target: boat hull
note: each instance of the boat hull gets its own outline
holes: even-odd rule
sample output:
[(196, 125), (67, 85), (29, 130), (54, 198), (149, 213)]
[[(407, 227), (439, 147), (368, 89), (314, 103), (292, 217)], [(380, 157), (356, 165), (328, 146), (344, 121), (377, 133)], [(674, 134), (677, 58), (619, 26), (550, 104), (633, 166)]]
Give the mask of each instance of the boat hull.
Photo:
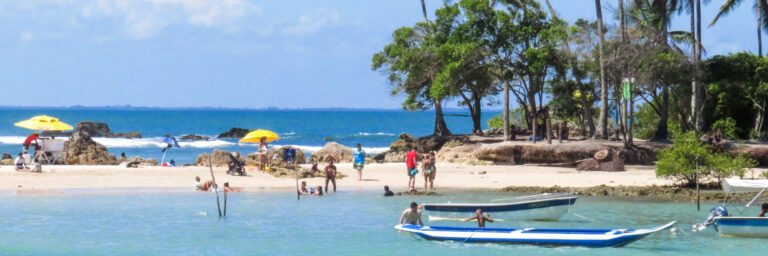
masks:
[(625, 230), (617, 229), (613, 230), (609, 229), (521, 229), (487, 228), (446, 227), (434, 226), (398, 225), (396, 229), (418, 235), (427, 240), (457, 241), (471, 243), (498, 243), (521, 244), (529, 244), (559, 246), (609, 247), (620, 247), (643, 238), (655, 232), (666, 229), (672, 226), (675, 222), (671, 222), (666, 225), (651, 229), (629, 229)]
[(768, 218), (760, 217), (715, 217), (715, 223), (718, 229), (720, 235), (730, 236), (751, 237), (768, 237)]
[(502, 219), (506, 221), (527, 221), (531, 220), (542, 221), (556, 221), (560, 219), (564, 213), (568, 211), (569, 207), (574, 204), (578, 197), (568, 197), (564, 198), (539, 200), (498, 204), (423, 204), (424, 208), (430, 217), (447, 218), (466, 218), (474, 214), (477, 209), (481, 209), (486, 213), (490, 213), (494, 219)]

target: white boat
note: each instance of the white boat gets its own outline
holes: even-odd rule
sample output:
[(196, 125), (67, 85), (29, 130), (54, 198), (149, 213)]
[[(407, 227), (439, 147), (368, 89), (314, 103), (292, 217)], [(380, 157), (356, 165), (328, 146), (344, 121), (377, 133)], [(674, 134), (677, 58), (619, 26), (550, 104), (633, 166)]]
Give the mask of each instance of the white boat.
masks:
[(563, 246), (608, 247), (620, 247), (643, 238), (651, 234), (671, 227), (675, 223), (674, 221), (665, 225), (649, 229), (557, 229), (547, 228), (543, 229), (535, 228), (492, 228), (458, 227), (425, 226), (411, 225), (396, 225), (395, 229), (417, 235), (428, 240), (441, 240), (456, 241), (468, 243), (496, 243), (529, 244)]
[[(731, 236), (754, 237), (768, 237), (768, 218), (764, 217), (744, 216), (730, 216), (724, 206), (720, 206), (711, 211), (707, 221), (694, 225), (694, 231), (698, 231), (703, 229), (710, 225), (714, 226), (716, 231), (721, 235)], [(750, 202), (745, 205), (745, 208), (749, 208), (768, 188), (768, 180), (743, 180), (734, 178), (723, 180), (722, 185), (724, 191), (726, 195), (723, 205), (727, 202), (728, 196), (732, 194), (743, 193), (758, 193)]]
[(533, 220), (556, 221), (574, 204), (578, 197), (570, 194), (560, 193), (547, 193), (535, 195), (515, 197), (502, 199), (496, 199), (491, 201), (507, 201), (498, 203), (445, 203), (433, 204), (429, 203), (421, 205), (428, 214), (429, 221), (441, 221), (445, 220), (458, 221), (474, 216), (476, 210), (481, 209), (486, 213), (491, 214), (493, 218), (505, 221), (522, 220)]

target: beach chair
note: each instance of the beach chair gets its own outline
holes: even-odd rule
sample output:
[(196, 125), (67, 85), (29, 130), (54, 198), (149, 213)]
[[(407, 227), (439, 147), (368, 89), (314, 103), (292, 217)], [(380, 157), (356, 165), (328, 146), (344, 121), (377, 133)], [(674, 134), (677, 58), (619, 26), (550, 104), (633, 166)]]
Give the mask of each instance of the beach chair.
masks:
[(58, 160), (63, 160), (64, 144), (64, 140), (43, 139), (41, 142), (42, 147), (41, 150), (37, 151), (35, 157), (38, 161), (42, 163), (53, 164)]

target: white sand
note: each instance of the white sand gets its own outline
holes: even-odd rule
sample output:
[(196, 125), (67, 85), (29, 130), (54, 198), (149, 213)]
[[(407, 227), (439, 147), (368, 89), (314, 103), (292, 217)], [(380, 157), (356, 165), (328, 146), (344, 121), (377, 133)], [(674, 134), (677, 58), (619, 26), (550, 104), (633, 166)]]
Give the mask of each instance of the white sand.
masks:
[[(472, 188), (497, 189), (509, 186), (554, 186), (587, 187), (602, 185), (614, 186), (623, 185), (639, 186), (672, 184), (671, 180), (656, 178), (653, 166), (627, 166), (626, 172), (581, 172), (571, 168), (549, 167), (520, 165), (508, 166), (478, 166), (458, 164), (438, 163), (435, 184), (435, 188)], [(36, 190), (84, 188), (192, 188), (195, 176), (200, 176), (203, 181), (211, 179), (208, 167), (154, 167), (128, 168), (117, 166), (44, 166), (45, 171), (53, 170), (53, 173), (22, 173), (13, 171), (12, 166), (1, 166), (0, 171), (0, 190)], [(351, 164), (338, 164), (339, 171), (349, 176), (336, 181), (338, 186), (345, 189), (380, 189), (387, 184), (395, 190), (402, 190), (407, 184), (406, 168), (403, 163), (368, 164), (363, 171), (363, 181), (358, 181), (356, 171), (351, 168)], [(256, 171), (248, 171), (249, 176), (226, 176), (224, 167), (215, 167), (214, 171), (218, 184), (229, 181), (231, 186), (246, 191), (254, 191), (267, 188), (276, 189), (292, 189), (296, 186), (294, 178), (278, 178)], [(324, 185), (324, 178), (303, 179), (311, 186)], [(417, 178), (417, 187), (423, 188), (424, 180), (420, 172)]]

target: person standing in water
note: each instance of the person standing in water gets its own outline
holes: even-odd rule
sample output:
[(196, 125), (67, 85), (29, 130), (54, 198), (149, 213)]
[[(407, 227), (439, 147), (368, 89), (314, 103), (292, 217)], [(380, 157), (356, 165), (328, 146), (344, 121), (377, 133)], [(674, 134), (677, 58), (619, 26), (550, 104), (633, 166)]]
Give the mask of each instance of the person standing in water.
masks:
[(261, 139), (260, 137), (260, 142), (258, 148), (259, 155), (260, 157), (259, 166), (258, 166), (260, 170), (265, 171), (266, 171), (267, 159), (268, 144), (266, 140), (266, 137), (262, 137)]
[(362, 171), (364, 167), (366, 154), (364, 150), (362, 149), (361, 144), (357, 143), (357, 148), (354, 152), (354, 153), (355, 158), (354, 159), (353, 168), (357, 170), (358, 174), (358, 180), (361, 181), (362, 179)]
[(421, 225), (422, 226), (424, 225), (421, 218), (421, 214), (418, 210), (418, 205), (415, 201), (410, 204), (410, 208), (404, 210), (398, 223), (399, 224)]
[(435, 158), (434, 152), (429, 152), (425, 157), (424, 162), (423, 160), (422, 165), (424, 180), (424, 189), (427, 189), (427, 184), (429, 181), (429, 189), (433, 189), (434, 181), (436, 173)]
[(476, 213), (476, 216), (464, 220), (465, 222), (468, 221), (477, 220), (478, 224), (478, 227), (482, 227), (481, 228), (485, 227), (485, 225), (486, 221), (491, 223), (494, 222), (490, 215), (486, 213), (484, 217), (482, 209), (477, 209), (475, 213)]
[(412, 148), (406, 155), (406, 160), (407, 174), (409, 177), (408, 185), (407, 187), (409, 192), (413, 190), (415, 190), (415, 178), (418, 173), (416, 162), (418, 157), (418, 153)]
[(335, 178), (337, 173), (337, 169), (335, 165), (334, 164), (334, 160), (335, 159), (331, 158), (328, 160), (328, 164), (324, 169), (326, 175), (325, 180), (325, 190), (326, 194), (328, 191), (328, 187), (329, 181), (331, 181), (333, 185), (333, 192), (336, 192), (336, 182)]

